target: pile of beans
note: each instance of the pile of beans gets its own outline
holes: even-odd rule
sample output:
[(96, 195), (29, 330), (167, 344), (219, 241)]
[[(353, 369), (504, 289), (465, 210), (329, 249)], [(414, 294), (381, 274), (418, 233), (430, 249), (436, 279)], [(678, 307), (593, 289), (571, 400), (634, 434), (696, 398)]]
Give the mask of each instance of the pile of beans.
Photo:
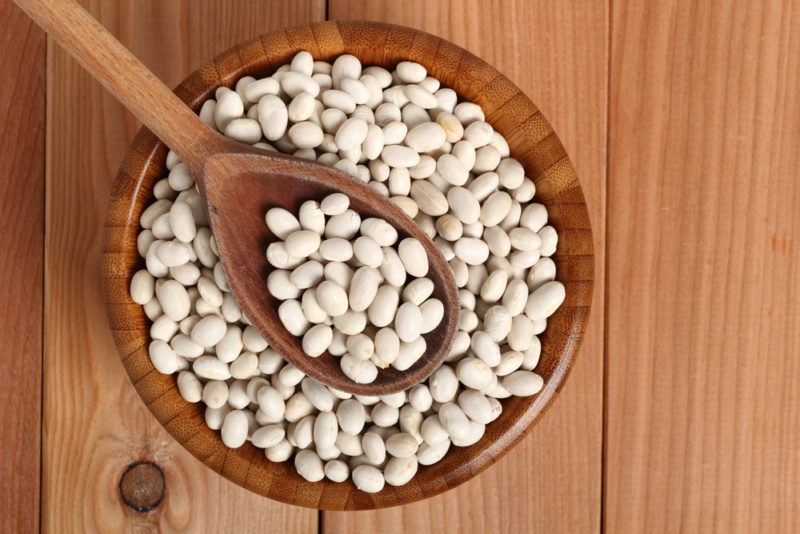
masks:
[(545, 206), (532, 202), (536, 189), (520, 164), (510, 156), (507, 142), (486, 122), (480, 106), (462, 101), (417, 63), (403, 62), (392, 72), (377, 66), (363, 67), (357, 58), (343, 54), (332, 63), (317, 61), (302, 51), (268, 78), (240, 78), (234, 90), (222, 87), (203, 105), (199, 115), (209, 126), (240, 142), (309, 159), (341, 169), (387, 196), (413, 218), (448, 260), (460, 292), (460, 327), (447, 360), (426, 381), (402, 392), (378, 397), (346, 394), (318, 383), (287, 362), (272, 349), (240, 309), (225, 280), (205, 208), (186, 165), (171, 151), (166, 159), (170, 175), (154, 184), (155, 201), (142, 212), (138, 248), (147, 265), (131, 280), (131, 295), (152, 321), (150, 357), (160, 373), (178, 373), (177, 386), (187, 402), (204, 402), (206, 423), (219, 431), (227, 447), (240, 447), (248, 440), (274, 462), (293, 460), (298, 473), (309, 481), (351, 479), (360, 490), (371, 492), (410, 481), (419, 466), (439, 462), (450, 448), (474, 445), (502, 411), (502, 398), (535, 395), (544, 383), (535, 372), (540, 353), (539, 336), (565, 297), (564, 286), (555, 280), (556, 229), (549, 225)]
[(444, 307), (441, 301), (431, 296), (435, 285), (427, 276), (429, 268), (427, 253), (419, 240), (409, 237), (398, 241), (397, 230), (381, 218), (368, 218), (362, 221), (360, 215), (349, 207), (350, 199), (341, 192), (325, 197), (320, 203), (310, 199), (300, 206), (297, 216), (282, 208), (271, 208), (266, 215), (267, 227), (281, 240), (270, 243), (266, 251), (267, 259), (277, 269), (270, 273), (267, 283), (270, 293), (282, 302), (278, 310), (281, 321), (291, 334), (302, 337), (302, 349), (309, 357), (317, 357), (326, 351), (335, 356), (341, 356), (340, 365), (347, 377), (359, 384), (374, 382), (379, 370), (391, 366), (400, 371), (408, 370), (425, 353), (426, 343), (422, 335), (433, 331), (443, 319)]

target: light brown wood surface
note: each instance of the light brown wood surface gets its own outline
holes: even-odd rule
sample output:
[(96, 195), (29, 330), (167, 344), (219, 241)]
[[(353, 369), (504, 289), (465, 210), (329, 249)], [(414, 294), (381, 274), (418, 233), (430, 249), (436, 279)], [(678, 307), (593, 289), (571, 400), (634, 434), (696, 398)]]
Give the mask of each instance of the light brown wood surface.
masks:
[(39, 524), (42, 342), (44, 190), (45, 37), (10, 1), (0, 0), (0, 135), (0, 286), (0, 333), (3, 387), (0, 387), (0, 452), (0, 529), (17, 532), (34, 532)]
[[(217, 532), (234, 531), (317, 532), (317, 513), (268, 501), (220, 478), (181, 448), (158, 424), (144, 406), (124, 372), (107, 326), (100, 283), (100, 250), (103, 218), (110, 186), (126, 144), (139, 125), (59, 47), (49, 43), (48, 150), (46, 263), (44, 427), (42, 525), (46, 532), (129, 532), (156, 531)], [(145, 1), (90, 3), (91, 12), (169, 85), (174, 85), (194, 68), (239, 40), (268, 30), (324, 17), (322, 2), (194, 2), (190, 3)], [(125, 465), (140, 459), (152, 459), (162, 466), (166, 477), (166, 499), (154, 513), (140, 514), (122, 506), (117, 487)]]
[(800, 364), (800, 118), (800, 11), (795, 1), (669, 2), (613, 1), (609, 158), (607, 348), (607, 426), (605, 488), (605, 525), (608, 532), (787, 533), (800, 532)]
[(441, 496), (405, 507), (376, 512), (330, 513), (324, 515), (326, 533), (415, 532), (594, 532), (599, 530), (602, 420), (603, 241), (605, 212), (605, 140), (607, 15), (605, 3), (580, 1), (558, 2), (519, 0), (498, 2), (456, 1), (330, 0), (329, 16), (334, 19), (370, 19), (402, 24), (432, 32), (466, 48), (499, 69), (529, 95), (553, 125), (577, 169), (592, 217), (597, 275), (595, 279), (595, 300), (587, 335), (565, 387), (533, 432), (500, 462), (479, 477)]
[[(573, 532), (790, 533), (800, 531), (800, 418), (796, 407), (800, 398), (800, 294), (800, 214), (800, 10), (792, 0), (699, 2), (634, 0), (546, 2), (542, 0), (407, 2), (330, 0), (329, 17), (389, 20), (433, 31), (480, 55), (518, 83), (550, 119), (577, 168), (592, 213), (598, 268), (607, 275), (608, 287), (597, 281), (591, 328), (564, 390), (533, 433), (510, 455), (476, 479), (447, 494), (406, 508), (370, 513), (317, 514), (254, 497), (206, 469), (174, 443), (149, 414), (125, 376), (104, 321), (99, 284), (99, 242), (106, 194), (123, 150), (138, 125), (52, 43), (48, 48), (48, 143), (45, 380), (42, 524), (46, 532), (120, 531), (353, 532)], [(93, 1), (91, 10), (170, 85), (229, 45), (260, 32), (325, 17), (325, 2)], [(21, 532), (35, 527), (36, 440), (24, 433), (1, 442), (29, 461), (24, 470), (4, 462), (4, 488), (3, 517), (17, 513)], [(166, 467), (168, 497), (157, 511), (144, 516), (122, 508), (115, 490), (124, 465), (146, 456)], [(20, 285), (19, 256), (0, 247), (2, 285), (4, 310), (10, 282)], [(17, 378), (4, 380), (3, 394), (12, 400), (27, 395), (14, 422), (31, 415), (31, 386)], [(9, 19), (0, 10), (0, 43), (29, 38), (21, 18)], [(23, 240), (24, 223), (0, 224), (1, 244), (40, 240), (42, 227)], [(14, 339), (36, 359), (30, 337), (5, 325), (1, 340)], [(0, 98), (1, 137), (19, 142), (6, 125), (14, 109)], [(36, 68), (17, 68), (20, 87), (35, 87)], [(1, 218), (23, 203), (10, 201), (12, 188), (3, 190)], [(0, 169), (19, 156), (4, 143)], [(19, 184), (17, 173), (5, 173), (0, 181)], [(4, 346), (5, 361), (21, 353)], [(36, 227), (34, 208), (23, 217)], [(4, 46), (0, 70), (10, 66)], [(35, 106), (23, 116), (34, 125)], [(603, 269), (603, 244), (609, 253)]]

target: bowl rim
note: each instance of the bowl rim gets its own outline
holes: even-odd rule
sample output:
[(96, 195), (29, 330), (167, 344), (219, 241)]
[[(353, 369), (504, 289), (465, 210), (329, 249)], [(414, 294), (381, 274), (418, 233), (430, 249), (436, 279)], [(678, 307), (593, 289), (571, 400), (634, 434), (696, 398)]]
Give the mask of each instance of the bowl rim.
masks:
[(299, 50), (309, 50), (317, 60), (352, 52), (366, 65), (392, 66), (403, 59), (421, 63), (443, 84), (484, 109), (487, 121), (507, 139), (513, 156), (520, 161), (537, 187), (537, 200), (547, 207), (550, 221), (559, 233), (559, 249), (553, 257), (557, 265), (557, 279), (566, 285), (567, 299), (540, 336), (542, 351), (537, 371), (546, 379), (543, 389), (533, 397), (513, 397), (505, 401), (503, 415), (488, 425), (482, 439), (468, 447), (451, 447), (442, 462), (422, 467), (407, 485), (396, 487), (386, 485), (382, 491), (371, 495), (357, 490), (351, 480), (341, 483), (304, 481), (287, 462), (273, 463), (249, 442), (238, 450), (224, 447), (218, 433), (205, 425), (201, 403), (187, 403), (176, 390), (176, 375), (163, 375), (154, 369), (148, 355), (149, 325), (141, 307), (129, 300), (128, 289), (131, 276), (142, 264), (136, 248), (139, 215), (151, 198), (153, 183), (164, 174), (167, 147), (143, 127), (130, 144), (114, 180), (106, 214), (101, 274), (109, 324), (123, 364), (140, 397), (157, 420), (185, 449), (214, 471), (252, 491), (285, 503), (326, 510), (363, 510), (406, 504), (442, 493), (474, 477), (501, 458), (535, 426), (565, 381), (586, 331), (592, 301), (594, 270), (592, 231), (587, 206), (572, 163), (549, 122), (516, 85), (489, 64), (451, 42), (418, 30), (386, 23), (355, 21), (324, 21), (273, 31), (235, 45), (189, 75), (174, 92), (195, 110), (221, 86), (230, 86), (243, 76), (270, 73)]

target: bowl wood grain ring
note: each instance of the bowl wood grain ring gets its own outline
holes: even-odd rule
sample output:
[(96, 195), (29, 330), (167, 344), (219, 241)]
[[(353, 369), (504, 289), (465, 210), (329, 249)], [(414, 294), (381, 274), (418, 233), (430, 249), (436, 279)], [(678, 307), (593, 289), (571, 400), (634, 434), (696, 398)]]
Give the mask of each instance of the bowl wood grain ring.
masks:
[(186, 403), (177, 391), (175, 376), (165, 376), (156, 371), (148, 358), (149, 325), (141, 307), (129, 300), (128, 287), (133, 273), (144, 266), (136, 247), (139, 216), (151, 199), (153, 183), (165, 175), (166, 147), (144, 128), (137, 134), (124, 158), (113, 186), (106, 219), (102, 275), (110, 325), (124, 365), (142, 400), (172, 436), (207, 466), (247, 489), (279, 501), (314, 508), (334, 510), (372, 509), (409, 503), (441, 493), (473, 477), (500, 458), (527, 433), (560, 388), (583, 337), (589, 315), (594, 277), (592, 235), (588, 211), (574, 168), (553, 129), (534, 104), (512, 82), (478, 57), (443, 39), (405, 27), (367, 22), (322, 22), (270, 33), (229, 49), (189, 76), (175, 91), (195, 111), (221, 85), (231, 86), (244, 75), (264, 76), (288, 61), (298, 50), (308, 50), (316, 57), (330, 60), (343, 53), (352, 53), (365, 63), (392, 67), (404, 59), (424, 64), (430, 74), (464, 98), (481, 105), (493, 127), (507, 138), (513, 156), (520, 160), (537, 187), (537, 201), (545, 204), (560, 238), (557, 255), (558, 279), (566, 285), (566, 302), (550, 320), (542, 339), (542, 354), (537, 370), (545, 379), (544, 389), (535, 397), (507, 399), (501, 417), (488, 426), (483, 439), (469, 448), (453, 448), (439, 464), (421, 468), (411, 482), (401, 487), (386, 486), (379, 494), (358, 492), (352, 483), (307, 482), (296, 473), (292, 464), (274, 464), (249, 443), (236, 450), (226, 449), (217, 432), (205, 426), (202, 405)]

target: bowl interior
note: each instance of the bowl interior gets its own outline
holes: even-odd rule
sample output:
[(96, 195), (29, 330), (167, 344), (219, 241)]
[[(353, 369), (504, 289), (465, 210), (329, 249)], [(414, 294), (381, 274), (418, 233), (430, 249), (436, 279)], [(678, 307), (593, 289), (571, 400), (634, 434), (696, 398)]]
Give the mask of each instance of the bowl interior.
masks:
[(365, 22), (322, 22), (271, 33), (235, 46), (194, 72), (175, 91), (195, 111), (221, 85), (232, 86), (239, 77), (268, 75), (302, 49), (310, 51), (315, 58), (330, 59), (347, 52), (359, 57), (364, 64), (392, 67), (404, 59), (419, 62), (444, 85), (453, 88), (462, 98), (481, 105), (489, 123), (507, 139), (512, 155), (520, 161), (537, 186), (536, 200), (547, 206), (551, 224), (558, 230), (557, 279), (566, 285), (566, 301), (551, 319), (541, 339), (542, 351), (537, 371), (546, 380), (543, 390), (533, 397), (504, 399), (502, 416), (488, 426), (482, 440), (467, 448), (453, 447), (440, 463), (420, 468), (413, 480), (401, 487), (387, 486), (376, 495), (357, 491), (352, 483), (307, 482), (296, 473), (292, 465), (272, 463), (250, 443), (236, 450), (225, 448), (217, 432), (205, 426), (202, 404), (187, 403), (178, 392), (174, 376), (161, 375), (152, 365), (148, 355), (149, 323), (141, 307), (132, 302), (127, 292), (132, 274), (144, 265), (136, 250), (139, 216), (150, 200), (154, 183), (165, 174), (166, 147), (143, 128), (130, 145), (114, 182), (106, 219), (102, 276), (110, 325), (124, 365), (141, 398), (163, 426), (193, 455), (227, 478), (259, 494), (291, 504), (331, 510), (371, 509), (403, 504), (429, 497), (463, 483), (496, 461), (529, 431), (561, 386), (583, 336), (587, 323), (593, 288), (593, 248), (589, 216), (577, 177), (560, 141), (536, 106), (509, 80), (485, 62), (452, 43), (426, 33), (399, 26)]

